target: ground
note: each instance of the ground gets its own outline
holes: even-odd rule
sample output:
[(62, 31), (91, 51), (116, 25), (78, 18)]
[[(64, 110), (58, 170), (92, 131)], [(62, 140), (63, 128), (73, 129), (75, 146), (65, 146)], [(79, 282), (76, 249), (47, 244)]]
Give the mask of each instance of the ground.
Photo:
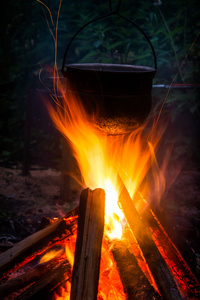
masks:
[(55, 217), (59, 218), (63, 216), (76, 205), (76, 201), (72, 203), (64, 203), (60, 198), (60, 172), (52, 169), (42, 169), (38, 167), (33, 168), (28, 176), (21, 176), (21, 170), (15, 167), (10, 168), (0, 167), (0, 245), (6, 241), (8, 245), (12, 242), (15, 242), (14, 238), (19, 239), (23, 238), (23, 237), (36, 231), (41, 224), (42, 217), (50, 218), (51, 219)]

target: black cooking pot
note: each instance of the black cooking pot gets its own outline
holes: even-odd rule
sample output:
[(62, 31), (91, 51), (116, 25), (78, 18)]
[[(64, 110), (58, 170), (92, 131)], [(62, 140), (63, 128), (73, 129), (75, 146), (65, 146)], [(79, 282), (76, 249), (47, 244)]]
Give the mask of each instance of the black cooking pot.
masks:
[(73, 92), (81, 101), (87, 113), (91, 116), (95, 114), (96, 125), (104, 131), (110, 133), (121, 133), (134, 130), (136, 128), (147, 118), (151, 108), (151, 101), (152, 81), (155, 73), (155, 69), (148, 67), (128, 65), (112, 64), (72, 64), (66, 65), (67, 69), (64, 75), (67, 81), (67, 89)]
[[(67, 47), (63, 61), (62, 72), (66, 78), (67, 82), (67, 92), (69, 91), (79, 98), (88, 114), (92, 116), (95, 115), (96, 126), (98, 126), (102, 131), (113, 134), (117, 134), (131, 131), (141, 125), (147, 117), (151, 108), (151, 101), (152, 81), (156, 71), (157, 65), (155, 51), (149, 39), (146, 35), (135, 23), (115, 12), (119, 16), (128, 21), (138, 28), (146, 38), (150, 45), (154, 56), (155, 68), (140, 66), (116, 64), (89, 63), (83, 64), (65, 64), (67, 53), (72, 42), (78, 33), (89, 24), (108, 16), (108, 15), (94, 19), (83, 26), (72, 38)], [(114, 13), (112, 11), (109, 15)]]

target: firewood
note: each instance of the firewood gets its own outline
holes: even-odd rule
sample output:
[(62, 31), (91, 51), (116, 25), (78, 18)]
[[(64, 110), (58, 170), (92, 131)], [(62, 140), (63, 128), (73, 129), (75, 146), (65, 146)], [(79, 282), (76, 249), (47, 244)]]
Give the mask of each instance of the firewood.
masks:
[(140, 268), (136, 259), (131, 250), (128, 240), (124, 239), (119, 241), (114, 241), (112, 248), (112, 253), (114, 258), (116, 262), (120, 277), (128, 300), (132, 300), (133, 299), (138, 300), (147, 299), (153, 299), (158, 300), (162, 298), (160, 296), (150, 283), (145, 275)]
[(49, 299), (49, 297), (52, 292), (52, 290), (66, 278), (66, 276), (70, 277), (71, 265), (67, 262), (69, 261), (65, 260), (58, 266), (47, 273), (38, 280), (26, 290), (15, 299), (18, 300), (28, 300), (45, 299)]
[(101, 251), (102, 240), (103, 236), (104, 224), (105, 196), (104, 190), (100, 189), (91, 190), (88, 188), (83, 191), (80, 198), (79, 212), (77, 237), (75, 253), (75, 258), (72, 276), (72, 282), (70, 299), (73, 300), (93, 300), (97, 299), (98, 288), (99, 274)]
[[(142, 218), (149, 223), (148, 224), (152, 231), (154, 236), (158, 241), (160, 246), (163, 250), (167, 259), (168, 259), (175, 273), (176, 269), (177, 280), (180, 287), (184, 294), (187, 299), (196, 299), (200, 298), (200, 285), (198, 281), (187, 264), (178, 250), (172, 242), (162, 226), (158, 220), (156, 216), (147, 204), (145, 202), (145, 208), (142, 212)], [(176, 268), (173, 267), (176, 266)]]
[(170, 300), (177, 300), (182, 299), (176, 284), (173, 277), (168, 268), (166, 263), (161, 255), (152, 238), (152, 234), (148, 226), (148, 223), (144, 221), (138, 213), (130, 196), (127, 190), (120, 177), (118, 175), (118, 181), (121, 187), (121, 192), (119, 196), (119, 202), (121, 206), (128, 223), (140, 247), (156, 283), (160, 293), (163, 299)]
[(56, 264), (57, 260), (53, 260), (42, 264), (37, 265), (35, 268), (30, 270), (24, 274), (20, 275), (15, 278), (9, 280), (3, 284), (0, 285), (0, 293), (1, 297), (4, 297), (27, 286), (35, 281), (36, 281), (42, 277), (49, 272), (52, 268), (56, 266)]
[(68, 229), (70, 229), (65, 220), (63, 219), (59, 219), (59, 220), (54, 223), (53, 223), (41, 230), (29, 236), (23, 240), (14, 245), (13, 247), (0, 255), (0, 271), (5, 271), (10, 267), (21, 260), (26, 256), (41, 248), (46, 245), (49, 241), (53, 240), (55, 237), (59, 236), (63, 233)]
[(169, 236), (172, 241), (181, 252), (182, 255), (184, 259), (190, 267), (193, 273), (198, 277), (199, 277), (199, 272), (197, 266), (197, 255), (194, 250), (190, 245), (187, 240), (182, 234), (180, 230), (178, 230), (174, 221), (165, 211), (157, 209), (156, 214), (159, 220), (160, 220), (163, 227), (167, 232)]

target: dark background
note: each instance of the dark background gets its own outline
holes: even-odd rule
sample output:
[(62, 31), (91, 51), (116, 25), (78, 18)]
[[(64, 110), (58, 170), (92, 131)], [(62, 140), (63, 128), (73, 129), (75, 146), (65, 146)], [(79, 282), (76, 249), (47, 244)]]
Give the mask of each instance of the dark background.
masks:
[[(58, 11), (59, 1), (52, 0), (45, 1), (45, 5), (50, 9), (52, 16), (52, 21), (48, 9), (38, 1), (14, 1), (1, 1), (0, 7), (1, 17), (0, 35), (1, 37), (0, 108), (0, 164), (25, 164), (30, 166), (37, 164), (47, 167), (51, 166), (59, 167), (62, 144), (60, 136), (51, 124), (42, 101), (43, 97), (48, 99), (49, 92), (39, 80), (39, 73), (42, 69), (41, 77), (44, 83), (51, 89), (50, 73), (47, 72), (49, 67), (53, 67), (55, 51), (53, 37), (56, 33), (56, 22)], [(199, 42), (199, 36), (189, 53), (188, 52), (200, 29), (200, 6), (198, 0), (159, 1), (137, 1), (123, 0), (120, 9), (120, 13), (136, 23), (142, 28), (151, 40), (156, 52), (158, 63), (158, 70), (153, 84), (161, 84), (170, 85), (176, 74), (175, 83), (184, 84), (199, 84), (199, 59), (200, 55)], [(112, 16), (85, 28), (72, 43), (67, 58), (68, 62), (98, 62), (125, 63), (154, 66), (152, 52), (144, 36), (131, 24), (122, 20), (117, 16)], [(164, 148), (169, 144), (174, 144), (172, 160), (186, 159), (197, 168), (199, 167), (199, 105), (199, 88), (185, 89), (171, 89), (165, 105), (162, 116), (163, 123), (169, 121), (168, 128), (163, 140)], [(70, 39), (77, 30), (88, 21), (97, 16), (109, 13), (109, 1), (74, 0), (76, 1), (63, 0), (60, 12), (58, 28), (57, 55), (58, 69), (60, 69), (66, 47)], [(153, 88), (153, 107), (151, 116), (157, 115), (168, 89)], [(116, 8), (119, 1), (112, 1), (112, 9)], [(187, 54), (187, 57), (179, 73), (178, 70)]]

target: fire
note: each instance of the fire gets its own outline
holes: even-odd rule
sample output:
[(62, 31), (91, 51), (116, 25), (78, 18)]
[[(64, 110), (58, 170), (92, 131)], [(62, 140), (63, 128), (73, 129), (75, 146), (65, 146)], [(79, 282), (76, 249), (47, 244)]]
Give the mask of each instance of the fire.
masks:
[(74, 261), (74, 256), (72, 250), (71, 252), (71, 248), (70, 250), (68, 245), (66, 245), (65, 250), (66, 256), (71, 266), (73, 267)]
[[(118, 199), (122, 188), (118, 183), (119, 176), (122, 180), (135, 203), (136, 208), (140, 210), (140, 205), (137, 194), (141, 193), (145, 199), (151, 199), (152, 191), (156, 191), (153, 194), (153, 200), (159, 201), (164, 188), (164, 179), (158, 166), (154, 152), (162, 135), (164, 128), (156, 128), (156, 139), (153, 130), (148, 131), (146, 126), (138, 129), (133, 132), (121, 135), (114, 135), (102, 133), (96, 124), (97, 115), (89, 116), (84, 109), (81, 100), (69, 91), (71, 87), (67, 86), (67, 93), (60, 80), (57, 68), (57, 60), (55, 55), (55, 67), (53, 72), (54, 84), (54, 91), (50, 94), (54, 102), (53, 106), (47, 102), (47, 106), (51, 117), (56, 127), (69, 142), (73, 151), (73, 154), (77, 161), (86, 187), (91, 189), (100, 188), (104, 189), (106, 194), (105, 211), (105, 216), (104, 237), (102, 249), (99, 284), (98, 300), (124, 300), (125, 296), (124, 291), (117, 268), (108, 245), (112, 245), (112, 241), (119, 240), (124, 237), (123, 231), (126, 221), (123, 212), (119, 206)], [(55, 295), (55, 299), (70, 299), (70, 284), (68, 280), (68, 286)], [(66, 249), (66, 256), (73, 267), (73, 255), (71, 249)], [(154, 184), (148, 184), (146, 179), (147, 173), (151, 171)], [(54, 39), (56, 54), (57, 52), (57, 34)]]
[(118, 194), (113, 184), (110, 179), (106, 179), (105, 182), (106, 199), (110, 199), (106, 200), (105, 207), (105, 216), (106, 232), (107, 236), (111, 239), (120, 239), (122, 236), (122, 228), (121, 223), (124, 217), (123, 213), (120, 209), (117, 203), (118, 199)]
[[(159, 201), (164, 189), (164, 178), (158, 166), (154, 152), (158, 144), (163, 132), (163, 127), (156, 131), (156, 139), (154, 136), (154, 130), (148, 132), (146, 127), (140, 128), (131, 133), (120, 135), (109, 135), (101, 132), (96, 125), (95, 120), (97, 116), (88, 116), (82, 105), (81, 100), (76, 97), (69, 91), (65, 90), (57, 78), (57, 84), (52, 97), (57, 107), (47, 104), (50, 115), (57, 128), (70, 143), (73, 153), (77, 161), (86, 187), (93, 189), (97, 188), (101, 188), (105, 190), (106, 197), (105, 202), (105, 212), (104, 241), (102, 247), (102, 251), (99, 283), (98, 300), (125, 300), (124, 290), (115, 264), (113, 264), (113, 258), (110, 250), (106, 244), (106, 242), (111, 245), (113, 241), (122, 239), (124, 236), (124, 230), (126, 222), (123, 212), (119, 206), (118, 199), (122, 188), (119, 184), (118, 178), (121, 178), (133, 200), (138, 211), (141, 207), (139, 192), (145, 198), (151, 200), (151, 195), (153, 195), (153, 200)], [(67, 251), (66, 255), (72, 266), (73, 264), (73, 254)], [(149, 185), (146, 178), (150, 171), (155, 185), (151, 181)], [(64, 291), (60, 299), (69, 299), (69, 292)], [(57, 88), (62, 97), (56, 97)], [(55, 300), (60, 298), (55, 295)]]
[[(70, 143), (86, 186), (92, 189), (99, 188), (103, 188), (106, 194), (105, 221), (106, 234), (110, 239), (121, 238), (122, 234), (122, 223), (124, 223), (124, 215), (118, 205), (118, 197), (120, 193), (120, 187), (117, 183), (117, 176), (119, 175), (124, 183), (131, 197), (134, 197), (135, 193), (143, 182), (142, 193), (144, 197), (150, 199), (148, 196), (152, 194), (152, 190), (157, 190), (154, 194), (154, 200), (157, 196), (157, 202), (163, 193), (164, 180), (158, 167), (154, 153), (154, 151), (162, 135), (164, 128), (160, 128), (156, 127), (156, 139), (154, 136), (154, 129), (149, 133), (145, 133), (146, 128), (144, 127), (134, 131), (129, 134), (119, 135), (114, 135), (102, 134), (95, 122), (99, 115), (88, 116), (79, 98), (70, 92), (70, 86), (67, 87), (67, 93), (61, 82), (57, 66), (57, 33), (60, 9), (62, 0), (60, 2), (57, 17), (55, 35), (51, 32), (54, 39), (55, 47), (55, 63), (53, 71), (54, 85), (54, 91), (49, 93), (57, 107), (47, 104), (50, 115), (57, 128)], [(144, 180), (150, 168), (153, 170), (153, 176), (156, 183), (155, 187), (151, 185), (151, 193), (149, 191), (149, 185), (144, 184)], [(47, 9), (53, 26), (54, 26), (52, 15), (48, 7), (42, 1), (37, 0)]]
[[(143, 130), (139, 129), (129, 134), (121, 135), (110, 135), (104, 134), (95, 126), (95, 116), (89, 117), (82, 106), (81, 101), (70, 92), (65, 93), (65, 89), (61, 87), (63, 101), (61, 103), (56, 97), (54, 100), (57, 104), (56, 110), (53, 106), (48, 105), (49, 112), (57, 128), (63, 135), (66, 139), (70, 141), (73, 151), (86, 185), (92, 189), (101, 188), (105, 189), (106, 197), (105, 222), (107, 230), (106, 234), (111, 238), (121, 238), (122, 232), (122, 227), (121, 225), (124, 221), (123, 213), (118, 205), (118, 198), (120, 191), (120, 186), (117, 185), (117, 175), (119, 174), (126, 186), (132, 198), (139, 187), (144, 180), (147, 173), (152, 165), (156, 170), (157, 174), (156, 178), (159, 178), (158, 173), (159, 172), (154, 154), (154, 150), (157, 145), (162, 132), (157, 132), (157, 138), (153, 139), (153, 134), (150, 134), (148, 139)], [(149, 187), (143, 184), (143, 188), (142, 192), (144, 196), (148, 195)], [(158, 185), (157, 190), (163, 190)], [(164, 185), (160, 181), (159, 184)], [(153, 190), (153, 185), (150, 189)]]
[(64, 251), (61, 249), (59, 250), (52, 250), (48, 251), (45, 255), (41, 256), (43, 257), (41, 258), (39, 263), (41, 264), (49, 261), (59, 256)]

